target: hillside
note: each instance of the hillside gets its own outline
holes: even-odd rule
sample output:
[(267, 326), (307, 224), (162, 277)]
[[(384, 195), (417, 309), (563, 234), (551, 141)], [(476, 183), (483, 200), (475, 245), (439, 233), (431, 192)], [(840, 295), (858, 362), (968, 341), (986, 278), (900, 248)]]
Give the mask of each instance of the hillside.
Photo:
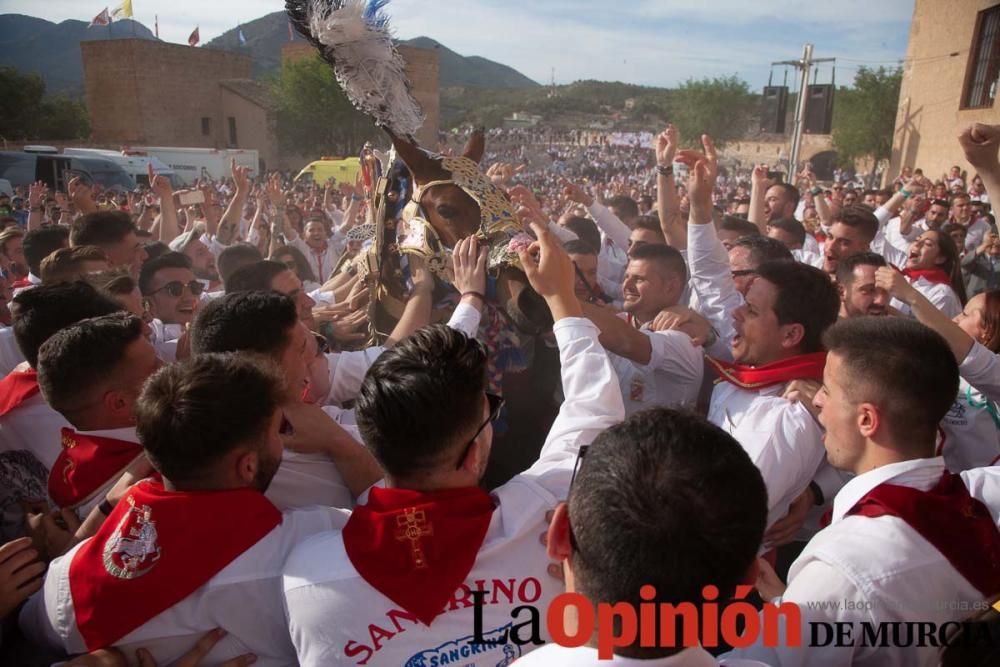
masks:
[(23, 72), (36, 72), (44, 78), (48, 91), (77, 95), (83, 94), (83, 72), (79, 46), (81, 41), (129, 38), (155, 39), (153, 33), (140, 23), (129, 20), (117, 21), (108, 26), (96, 26), (90, 29), (85, 21), (69, 20), (57, 24), (38, 18), (16, 14), (0, 14), (0, 65), (9, 65)]
[(539, 84), (511, 67), (477, 56), (463, 56), (449, 49), (433, 39), (422, 36), (401, 43), (420, 48), (437, 49), (439, 56), (439, 78), (441, 87), (466, 86), (482, 88), (539, 88)]

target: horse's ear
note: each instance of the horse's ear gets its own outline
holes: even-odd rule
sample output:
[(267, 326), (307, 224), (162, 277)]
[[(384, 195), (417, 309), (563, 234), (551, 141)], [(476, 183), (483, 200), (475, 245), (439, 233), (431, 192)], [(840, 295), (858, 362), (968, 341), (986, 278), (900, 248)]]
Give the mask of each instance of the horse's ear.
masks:
[(398, 155), (410, 170), (415, 181), (419, 184), (440, 178), (441, 168), (439, 164), (424, 151), (413, 141), (404, 137), (398, 137), (387, 128), (383, 128), (392, 141)]
[(478, 164), (482, 159), (485, 151), (485, 132), (483, 128), (476, 128), (471, 135), (466, 144), (463, 150), (463, 156), (472, 160)]

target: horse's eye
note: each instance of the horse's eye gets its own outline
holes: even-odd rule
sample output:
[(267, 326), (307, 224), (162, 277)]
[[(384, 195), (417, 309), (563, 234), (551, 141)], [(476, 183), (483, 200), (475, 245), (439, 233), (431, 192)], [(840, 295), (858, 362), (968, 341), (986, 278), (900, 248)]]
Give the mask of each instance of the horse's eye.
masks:
[(448, 218), (454, 217), (458, 214), (456, 209), (450, 206), (446, 205), (441, 205), (436, 208), (439, 215), (443, 217)]

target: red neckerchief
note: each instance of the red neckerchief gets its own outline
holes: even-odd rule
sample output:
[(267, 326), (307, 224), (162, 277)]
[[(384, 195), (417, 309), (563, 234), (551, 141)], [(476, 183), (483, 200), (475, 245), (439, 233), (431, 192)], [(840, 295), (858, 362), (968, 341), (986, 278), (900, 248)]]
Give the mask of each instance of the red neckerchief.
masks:
[(62, 427), (62, 450), (50, 471), (48, 482), (49, 497), (61, 508), (74, 507), (84, 503), (97, 491), (110, 481), (117, 478), (143, 451), (141, 446), (134, 442), (77, 433), (72, 428)]
[(826, 352), (815, 352), (791, 357), (757, 367), (735, 364), (706, 356), (707, 363), (714, 369), (721, 379), (744, 389), (755, 390), (794, 380), (822, 380), (826, 357)]
[(875, 517), (887, 515), (900, 518), (938, 550), (960, 574), (964, 577), (985, 597), (991, 597), (1000, 592), (1000, 534), (988, 508), (981, 502), (970, 495), (960, 476), (945, 471), (936, 485), (928, 491), (892, 484), (881, 484), (862, 497), (845, 515)]
[(5, 416), (39, 392), (37, 373), (33, 368), (26, 371), (12, 371), (0, 381), (0, 417)]
[(14, 289), (29, 287), (33, 285), (28, 277), (23, 277), (13, 282), (10, 286), (13, 290)]
[(324, 260), (328, 250), (329, 246), (328, 242), (324, 242), (322, 248), (318, 250), (309, 245), (309, 247), (318, 264), (319, 273), (321, 274), (319, 278), (321, 282), (326, 279), (322, 276)]
[(913, 282), (922, 277), (933, 284), (943, 284), (951, 286), (951, 279), (948, 273), (938, 267), (931, 269), (903, 269), (902, 273)]
[(439, 615), (472, 568), (487, 531), (494, 509), (493, 499), (478, 486), (425, 493), (412, 490), (374, 487), (370, 490), (367, 504), (356, 506), (342, 531), (346, 552), (353, 565), (366, 582), (428, 626)]
[(69, 566), (69, 582), (77, 626), (89, 652), (106, 647), (190, 595), (281, 523), (281, 513), (258, 491), (248, 488), (200, 492), (171, 492), (164, 489), (160, 481), (145, 480), (133, 487), (104, 522), (96, 535), (77, 550)]

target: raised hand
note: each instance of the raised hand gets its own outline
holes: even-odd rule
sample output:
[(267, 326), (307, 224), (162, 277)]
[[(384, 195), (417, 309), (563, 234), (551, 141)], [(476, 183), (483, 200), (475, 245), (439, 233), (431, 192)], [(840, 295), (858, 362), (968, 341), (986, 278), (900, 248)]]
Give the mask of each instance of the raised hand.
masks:
[(907, 281), (904, 275), (892, 267), (881, 267), (876, 270), (875, 281), (876, 288), (884, 289), (893, 297), (907, 304), (911, 304), (915, 296), (919, 296), (919, 292)]
[(533, 222), (531, 226), (538, 240), (525, 249), (519, 249), (518, 254), (527, 277), (533, 289), (545, 299), (555, 320), (567, 317), (582, 317), (582, 308), (576, 298), (575, 293), (576, 274), (572, 260), (566, 252), (545, 226)]
[(266, 192), (268, 198), (272, 205), (279, 208), (284, 206), (287, 199), (287, 195), (282, 187), (282, 180), (280, 174), (274, 173), (267, 179)]
[(249, 177), (250, 168), (237, 165), (234, 157), (231, 162), (231, 167), (232, 177), (237, 191), (242, 192), (248, 192), (250, 188)]
[(564, 177), (560, 177), (560, 184), (562, 185), (563, 193), (569, 200), (583, 205), (588, 208), (593, 204), (594, 198), (588, 194), (582, 187), (572, 182)]
[(1000, 157), (998, 153), (1000, 149), (1000, 125), (988, 125), (981, 123), (976, 123), (963, 130), (959, 137), (959, 142), (969, 163), (980, 172), (984, 172), (996, 176), (1000, 176)]
[(680, 150), (675, 159), (689, 167), (688, 196), (692, 206), (704, 213), (710, 212), (712, 205), (712, 196), (714, 191), (718, 169), (716, 148), (707, 134), (702, 136), (703, 152), (688, 150)]
[(470, 236), (457, 242), (452, 254), (454, 278), (453, 283), (457, 290), (462, 294), (474, 292), (484, 296), (486, 288), (486, 271), (487, 247), (480, 248), (476, 236)]
[(48, 192), (48, 188), (43, 181), (37, 181), (29, 185), (29, 193), (28, 198), (30, 207), (38, 207), (42, 206), (45, 197)]
[(173, 196), (173, 190), (169, 180), (165, 175), (155, 175), (151, 162), (147, 166), (147, 172), (151, 191), (163, 202), (167, 200)]
[(668, 124), (667, 128), (656, 137), (654, 149), (656, 153), (657, 165), (667, 167), (672, 164), (678, 144), (679, 135), (678, 131), (672, 124)]

